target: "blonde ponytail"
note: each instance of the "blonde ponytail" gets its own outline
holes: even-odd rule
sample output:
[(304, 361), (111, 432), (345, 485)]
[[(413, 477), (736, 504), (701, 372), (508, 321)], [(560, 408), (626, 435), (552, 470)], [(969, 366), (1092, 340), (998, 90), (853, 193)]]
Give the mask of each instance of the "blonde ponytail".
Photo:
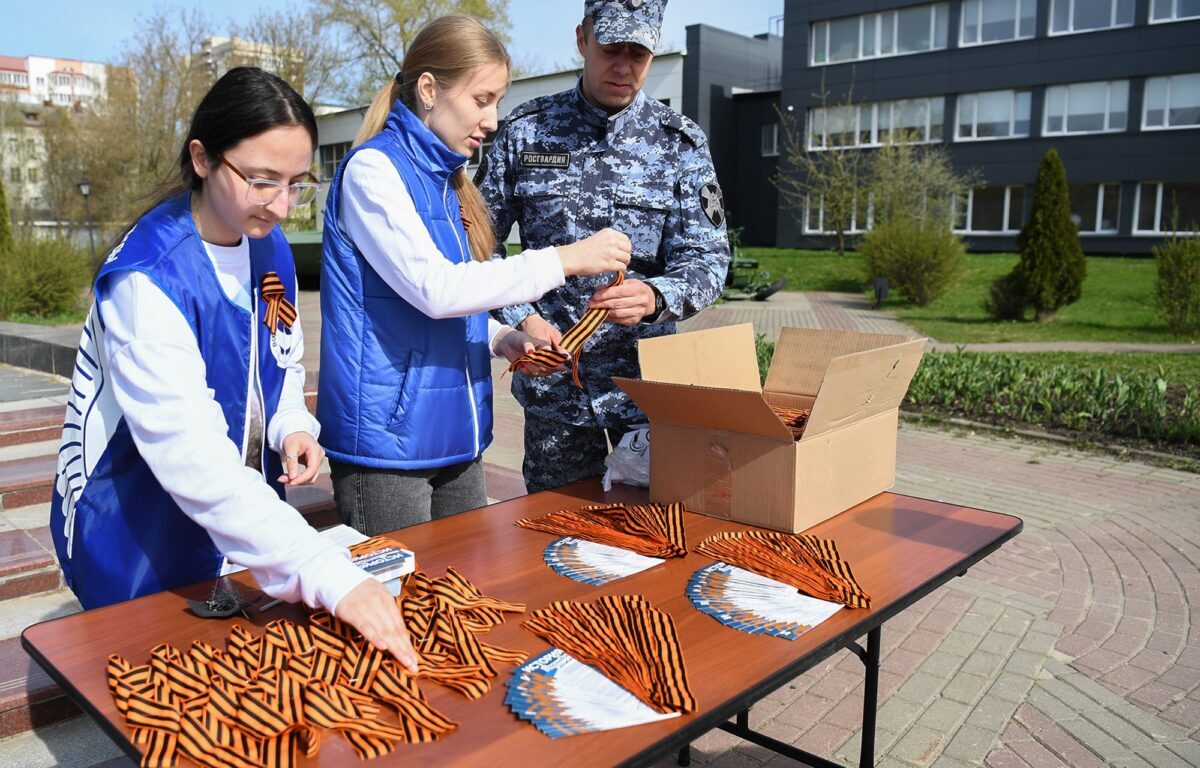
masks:
[(393, 104), (400, 95), (401, 86), (394, 78), (390, 83), (379, 90), (367, 111), (353, 144), (356, 147), (379, 133), (385, 125)]
[(487, 261), (492, 257), (496, 244), (496, 234), (492, 224), (491, 214), (480, 193), (464, 170), (460, 169), (453, 177), (452, 184), (458, 196), (464, 221), (469, 223), (467, 227), (467, 238), (474, 261)]

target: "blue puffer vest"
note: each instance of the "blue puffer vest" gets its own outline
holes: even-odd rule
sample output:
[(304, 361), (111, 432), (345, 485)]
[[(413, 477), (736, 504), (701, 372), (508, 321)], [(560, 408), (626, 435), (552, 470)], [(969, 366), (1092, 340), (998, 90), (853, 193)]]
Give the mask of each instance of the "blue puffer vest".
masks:
[[(67, 409), (51, 511), (51, 531), (65, 579), (87, 610), (213, 577), (218, 574), (223, 559), (206, 530), (185, 515), (158, 482), (138, 451), (115, 400), (103, 354), (103, 329), (95, 307), (84, 325)], [(246, 429), (248, 397), (260, 397), (266, 424), (276, 414), (286, 372), (272, 348), (293, 343), (286, 329), (274, 336), (262, 320), (267, 307), (258, 290), (264, 274), (275, 271), (284, 286), (287, 300), (296, 302), (294, 265), (289, 245), (278, 226), (265, 238), (249, 241), (255, 312), (251, 313), (226, 298), (193, 223), (187, 194), (165, 202), (146, 214), (108, 258), (95, 280), (95, 294), (103, 299), (111, 276), (127, 270), (143, 271), (174, 302), (190, 326), (206, 368), (206, 383), (223, 412), (229, 437), (245, 459), (248, 451)], [(260, 444), (263, 476), (282, 497), (282, 487), (274, 480), (283, 472), (277, 453)]]
[(398, 100), (381, 132), (346, 155), (330, 186), (325, 211), (321, 292), (322, 335), (317, 416), (322, 425), (321, 441), (330, 457), (361, 466), (397, 469), (439, 468), (475, 459), (491, 443), (492, 397), (486, 313), (434, 320), (398, 296), (368, 263), (340, 226), (342, 173), (355, 153), (367, 148), (380, 151), (395, 165), (439, 251), (452, 263), (471, 260), (458, 200), (449, 180), (467, 160), (447, 147)]

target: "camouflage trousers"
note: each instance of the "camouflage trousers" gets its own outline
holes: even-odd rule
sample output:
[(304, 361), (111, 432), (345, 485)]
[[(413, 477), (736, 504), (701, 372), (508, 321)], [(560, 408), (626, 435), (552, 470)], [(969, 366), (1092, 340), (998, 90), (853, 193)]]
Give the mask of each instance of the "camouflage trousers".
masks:
[(527, 492), (532, 493), (561, 486), (587, 478), (603, 475), (606, 469), (604, 461), (608, 454), (610, 444), (615, 446), (628, 429), (625, 425), (607, 429), (594, 425), (575, 425), (539, 419), (526, 413), (524, 433), (524, 451), (523, 474)]

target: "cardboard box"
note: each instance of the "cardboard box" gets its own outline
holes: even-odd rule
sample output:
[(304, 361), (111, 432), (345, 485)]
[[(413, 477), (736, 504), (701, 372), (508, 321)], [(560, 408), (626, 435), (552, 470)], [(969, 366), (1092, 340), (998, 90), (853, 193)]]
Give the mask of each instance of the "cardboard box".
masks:
[[(646, 339), (638, 345), (643, 380), (616, 378), (615, 382), (641, 407), (650, 420), (650, 498), (660, 502), (683, 501), (690, 511), (787, 532), (800, 532), (894, 485), (898, 409), (920, 360), (926, 340), (892, 335), (786, 328), (780, 333), (765, 386), (760, 386), (752, 324)], [(798, 442), (771, 408), (771, 404), (813, 410)]]

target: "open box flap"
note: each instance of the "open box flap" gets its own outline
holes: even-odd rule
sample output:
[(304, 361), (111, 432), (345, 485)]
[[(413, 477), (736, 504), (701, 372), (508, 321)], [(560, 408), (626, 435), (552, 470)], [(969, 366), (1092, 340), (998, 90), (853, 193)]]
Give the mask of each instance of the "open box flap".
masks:
[(788, 442), (793, 440), (791, 433), (763, 398), (761, 392), (732, 389), (719, 389), (614, 377), (613, 381), (644, 411), (652, 423), (658, 422), (752, 434)]
[(641, 340), (638, 346), (639, 360), (642, 379), (647, 381), (761, 392), (752, 324), (748, 323), (700, 331), (668, 335)]
[(909, 342), (911, 338), (903, 335), (873, 334), (785, 327), (781, 330), (764, 387), (764, 391), (815, 396), (833, 358), (862, 351)]
[(838, 356), (830, 360), (815, 400), (802, 440), (821, 435), (850, 423), (898, 407), (903, 399), (922, 356), (926, 339), (922, 338), (891, 346)]

